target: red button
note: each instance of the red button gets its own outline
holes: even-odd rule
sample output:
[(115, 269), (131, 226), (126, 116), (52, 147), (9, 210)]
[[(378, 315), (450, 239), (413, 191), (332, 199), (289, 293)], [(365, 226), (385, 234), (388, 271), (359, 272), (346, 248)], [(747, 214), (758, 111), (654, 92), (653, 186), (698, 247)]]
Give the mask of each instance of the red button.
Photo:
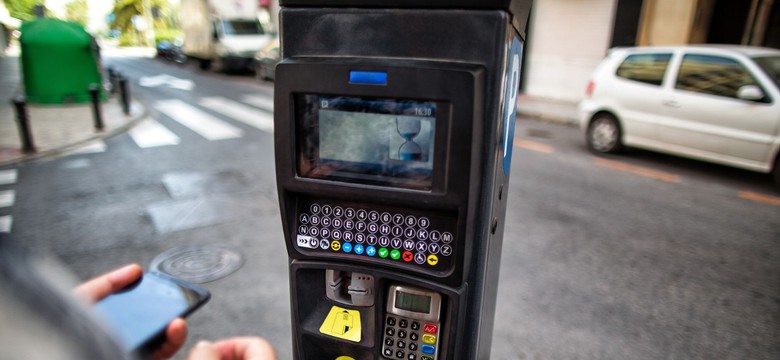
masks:
[(414, 258), (414, 257), (413, 253), (409, 251), (405, 251), (402, 255), (403, 260), (407, 262), (411, 262)]
[(428, 333), (433, 334), (437, 333), (438, 328), (437, 325), (425, 323), (423, 327), (425, 333)]

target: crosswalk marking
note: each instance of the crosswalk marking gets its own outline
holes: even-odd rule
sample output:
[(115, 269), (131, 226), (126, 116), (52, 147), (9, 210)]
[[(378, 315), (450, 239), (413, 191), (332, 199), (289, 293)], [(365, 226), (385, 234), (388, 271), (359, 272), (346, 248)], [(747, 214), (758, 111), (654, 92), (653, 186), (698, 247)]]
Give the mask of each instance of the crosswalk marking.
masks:
[(212, 110), (228, 116), (260, 130), (273, 133), (273, 115), (268, 113), (246, 105), (220, 97), (208, 97), (200, 99), (199, 104)]
[(15, 169), (11, 169), (7, 170), (0, 170), (0, 185), (4, 185), (13, 184), (17, 181), (18, 173), (19, 172)]
[(255, 95), (246, 95), (241, 98), (242, 102), (252, 105), (259, 108), (273, 112), (274, 110), (274, 102), (273, 98), (269, 98)]
[(174, 120), (189, 128), (200, 135), (209, 140), (219, 140), (237, 138), (243, 136), (243, 130), (227, 123), (215, 117), (203, 112), (192, 106), (180, 100), (172, 99), (159, 101), (155, 104), (155, 108), (159, 110)]
[(155, 120), (147, 117), (134, 127), (129, 130), (129, 134), (134, 141), (139, 147), (144, 148), (173, 145), (177, 145), (180, 141), (179, 137)]
[(13, 190), (7, 190), (3, 191), (0, 191), (0, 208), (9, 207), (14, 205), (15, 199), (15, 191)]
[(8, 215), (4, 216), (0, 216), (0, 233), (9, 233), (11, 232), (12, 222), (12, 216)]

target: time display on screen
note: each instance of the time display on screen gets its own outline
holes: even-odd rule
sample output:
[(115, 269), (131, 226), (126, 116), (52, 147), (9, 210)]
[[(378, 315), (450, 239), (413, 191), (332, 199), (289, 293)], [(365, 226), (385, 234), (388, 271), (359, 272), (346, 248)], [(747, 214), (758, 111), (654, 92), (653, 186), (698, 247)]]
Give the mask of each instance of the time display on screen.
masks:
[(436, 126), (436, 103), (393, 99), (372, 99), (310, 95), (299, 96), (301, 106), (297, 106), (299, 127), (299, 155), (299, 174), (306, 177), (323, 178), (413, 188), (430, 189), (435, 156)]

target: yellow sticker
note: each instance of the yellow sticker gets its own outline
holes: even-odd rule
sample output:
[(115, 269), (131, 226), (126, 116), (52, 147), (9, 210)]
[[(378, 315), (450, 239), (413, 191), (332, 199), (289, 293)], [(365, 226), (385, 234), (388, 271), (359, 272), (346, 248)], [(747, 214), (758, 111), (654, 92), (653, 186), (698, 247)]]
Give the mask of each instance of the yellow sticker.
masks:
[(359, 311), (345, 309), (337, 306), (333, 306), (326, 318), (323, 322), (319, 330), (323, 334), (335, 337), (354, 342), (361, 342), (361, 323)]

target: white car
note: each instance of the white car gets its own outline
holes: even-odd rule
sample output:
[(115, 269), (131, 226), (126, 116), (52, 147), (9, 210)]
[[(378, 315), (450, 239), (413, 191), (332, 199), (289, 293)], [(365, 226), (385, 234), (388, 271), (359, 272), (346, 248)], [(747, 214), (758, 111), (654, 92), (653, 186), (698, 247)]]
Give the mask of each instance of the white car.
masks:
[(703, 45), (698, 46), (617, 48), (611, 51), (594, 72), (586, 91), (586, 99), (579, 103), (579, 119), (590, 150), (601, 153), (615, 153), (627, 146), (647, 149), (771, 174), (780, 187), (780, 76), (780, 50), (756, 47)]

